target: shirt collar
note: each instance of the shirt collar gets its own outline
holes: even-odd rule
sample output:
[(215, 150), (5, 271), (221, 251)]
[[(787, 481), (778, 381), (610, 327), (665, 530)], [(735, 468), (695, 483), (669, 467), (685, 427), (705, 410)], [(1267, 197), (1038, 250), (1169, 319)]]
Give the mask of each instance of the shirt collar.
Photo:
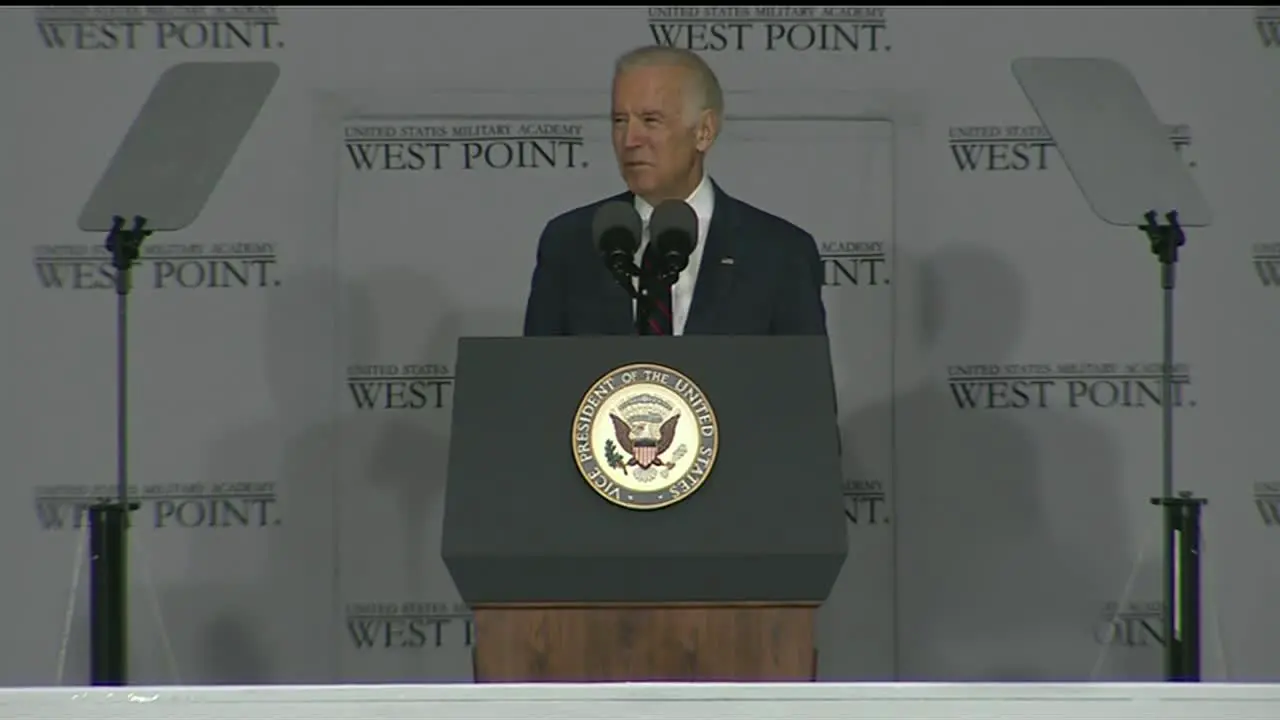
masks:
[[(702, 179), (699, 184), (685, 201), (695, 212), (702, 224), (709, 222), (713, 210), (714, 198), (714, 191), (708, 175), (704, 172)], [(637, 194), (634, 198), (635, 207), (643, 222), (647, 225), (655, 208)]]

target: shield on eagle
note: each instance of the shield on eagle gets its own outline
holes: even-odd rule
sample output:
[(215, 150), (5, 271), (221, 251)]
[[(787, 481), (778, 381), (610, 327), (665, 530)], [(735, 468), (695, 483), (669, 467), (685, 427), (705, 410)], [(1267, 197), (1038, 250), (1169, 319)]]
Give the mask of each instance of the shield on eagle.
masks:
[(642, 469), (664, 465), (661, 455), (667, 451), (673, 442), (680, 417), (679, 412), (659, 423), (656, 434), (652, 430), (652, 424), (641, 420), (632, 424), (615, 414), (610, 415), (615, 431), (615, 437), (620, 448), (631, 456), (627, 466), (637, 466)]

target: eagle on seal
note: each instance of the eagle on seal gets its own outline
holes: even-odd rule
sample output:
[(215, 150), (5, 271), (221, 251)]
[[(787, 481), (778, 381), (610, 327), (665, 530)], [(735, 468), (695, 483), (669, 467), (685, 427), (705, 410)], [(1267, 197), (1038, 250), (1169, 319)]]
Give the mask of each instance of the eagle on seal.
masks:
[(678, 412), (660, 425), (657, 438), (653, 437), (651, 433), (644, 432), (644, 426), (634, 429), (624, 420), (611, 412), (610, 417), (614, 426), (616, 439), (621, 449), (631, 457), (626, 466), (637, 466), (642, 469), (664, 466), (665, 464), (660, 457), (672, 445), (680, 416)]

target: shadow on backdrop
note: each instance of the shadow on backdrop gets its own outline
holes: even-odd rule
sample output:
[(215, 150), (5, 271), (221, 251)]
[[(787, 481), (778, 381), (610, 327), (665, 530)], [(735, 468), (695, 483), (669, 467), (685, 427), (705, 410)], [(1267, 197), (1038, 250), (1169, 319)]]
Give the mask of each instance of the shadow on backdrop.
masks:
[[(379, 408), (348, 411), (360, 432), (343, 440), (353, 472), (344, 479), (340, 501), (345, 508), (360, 504), (361, 495), (380, 498), (369, 506), (395, 508), (386, 518), (370, 517), (367, 511), (344, 522), (340, 572), (347, 572), (347, 565), (382, 567), (373, 577), (382, 577), (383, 589), (372, 588), (375, 597), (350, 598), (418, 603), (425, 616), (416, 620), (427, 630), (372, 664), (364, 662), (369, 653), (358, 655), (360, 666), (345, 678), (384, 681), (465, 681), (470, 678), (469, 619), (439, 555), (457, 342), (461, 335), (518, 335), (520, 316), (510, 313), (456, 307), (431, 277), (404, 269), (385, 269), (367, 277), (361, 285), (384, 336), (366, 339), (374, 344), (354, 349), (358, 361), (399, 365), (401, 377), (395, 401), (384, 395)], [(391, 333), (402, 333), (400, 338), (386, 337)]]
[(346, 355), (333, 336), (336, 292), (333, 270), (304, 266), (284, 278), (268, 299), (262, 338), (264, 370), (269, 393), (258, 416), (214, 441), (205, 465), (205, 484), (237, 482), (268, 486), (262, 515), (253, 514), (249, 526), (208, 529), (210, 541), (194, 545), (190, 562), (204, 574), (228, 579), (216, 586), (192, 587), (168, 591), (164, 605), (183, 684), (226, 684), (325, 683), (337, 680), (335, 642), (340, 628), (334, 614), (334, 453), (345, 430), (335, 422), (340, 363)]
[[(239, 583), (167, 592), (164, 603), (182, 683), (293, 684), (372, 681), (386, 682), (466, 679), (470, 670), (469, 650), (459, 641), (456, 647), (401, 647), (397, 642), (362, 643), (346, 613), (348, 603), (431, 603), (457, 597), (439, 559), (438, 499), (442, 498), (452, 395), (451, 381), (443, 389), (442, 402), (416, 406), (387, 401), (384, 387), (378, 403), (360, 403), (348, 379), (349, 364), (445, 366), (449, 378), (458, 334), (515, 334), (519, 318), (484, 312), (464, 313), (447, 307), (429, 278), (407, 270), (384, 271), (356, 281), (337, 280), (332, 269), (300, 269), (273, 291), (265, 325), (266, 372), (274, 411), (218, 439), (208, 461), (205, 481), (274, 481), (276, 495), (270, 527), (223, 530), (257, 534), (249, 553), (267, 552), (264, 561), (211, 543), (191, 560)], [(449, 636), (465, 640), (465, 627)], [(383, 626), (381, 641), (393, 634)]]
[[(513, 313), (462, 310), (438, 301), (416, 305), (423, 308), (423, 343), (420, 351), (405, 361), (443, 373), (450, 381), (424, 384), (420, 389), (422, 407), (383, 415), (368, 460), (367, 477), (373, 486), (395, 495), (404, 540), (405, 577), (415, 578), (408, 592), (415, 598), (455, 597), (456, 592), (449, 577), (427, 578), (423, 569), (440, 563), (439, 553), (453, 397), (452, 379), (456, 373), (456, 348), (459, 337), (519, 334), (521, 317)], [(381, 294), (395, 295), (394, 286), (422, 295), (431, 284), (428, 278), (380, 275), (374, 282)], [(395, 303), (379, 301), (379, 307), (392, 307)]]
[[(448, 430), (452, 406), (452, 368), (453, 348), (435, 338), (440, 317), (450, 312), (431, 277), (406, 270), (383, 270), (365, 278), (362, 287), (371, 300), (375, 320), (389, 332), (401, 334), (401, 338), (377, 338), (374, 344), (354, 349), (357, 361), (398, 366), (403, 379), (380, 394), (378, 406), (353, 411), (363, 418), (361, 438), (351, 448), (358, 456), (359, 475), (347, 478), (342, 492), (354, 502), (368, 492), (388, 499), (395, 516), (385, 518), (386, 536), (359, 545), (370, 554), (368, 562), (377, 562), (376, 544), (396, 543), (393, 556), (400, 558), (393, 571), (404, 583), (395, 589), (405, 601), (429, 602), (432, 596), (424, 575), (427, 571), (430, 504), (442, 495)], [(369, 533), (378, 526), (351, 529)]]
[[(817, 617), (815, 629), (819, 657), (817, 679), (822, 682), (888, 682), (894, 679), (892, 518), (887, 503), (892, 466), (891, 446), (887, 442), (864, 445), (856, 466), (848, 453), (842, 452), (841, 476), (848, 551), (844, 565)], [(860, 272), (861, 285), (845, 281), (829, 284), (823, 291), (833, 375), (836, 382), (838, 410), (842, 418), (841, 451), (851, 446), (847, 418), (869, 408), (886, 408), (892, 395), (894, 357), (892, 353), (893, 281), (880, 266), (871, 277), (864, 265)], [(890, 413), (864, 416), (867, 422), (880, 421), (885, 427), (865, 431), (876, 437), (889, 437)]]
[(898, 362), (918, 365), (923, 380), (898, 390), (891, 402), (843, 418), (846, 476), (866, 476), (861, 457), (884, 442), (895, 445), (891, 503), (896, 545), (896, 648), (899, 681), (1086, 681), (1100, 650), (1093, 636), (1102, 603), (1119, 594), (1128, 557), (1117, 559), (1117, 550), (1129, 547), (1118, 489), (1120, 458), (1115, 440), (1080, 414), (1056, 407), (995, 410), (965, 408), (961, 393), (946, 382), (948, 366), (1053, 361), (1019, 354), (1017, 346), (1026, 322), (1027, 293), (1016, 269), (989, 249), (957, 245), (917, 261), (899, 252), (895, 281), (919, 290), (899, 306), (896, 351)]

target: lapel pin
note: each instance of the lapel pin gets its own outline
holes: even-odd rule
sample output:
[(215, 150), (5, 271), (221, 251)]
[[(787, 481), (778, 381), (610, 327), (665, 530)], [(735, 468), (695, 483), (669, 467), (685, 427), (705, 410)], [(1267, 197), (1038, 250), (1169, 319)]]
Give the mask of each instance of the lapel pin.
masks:
[(725, 257), (720, 260), (721, 265), (734, 265), (735, 260), (731, 257)]

